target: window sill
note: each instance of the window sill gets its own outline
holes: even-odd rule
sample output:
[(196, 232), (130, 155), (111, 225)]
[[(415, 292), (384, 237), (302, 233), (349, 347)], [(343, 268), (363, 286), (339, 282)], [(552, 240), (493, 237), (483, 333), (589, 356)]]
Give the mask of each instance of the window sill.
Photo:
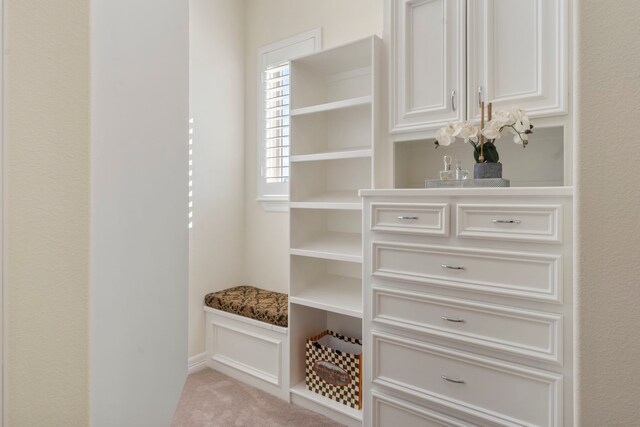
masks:
[(289, 212), (289, 200), (285, 197), (281, 198), (277, 198), (258, 198), (257, 200), (262, 207), (264, 211), (269, 212)]

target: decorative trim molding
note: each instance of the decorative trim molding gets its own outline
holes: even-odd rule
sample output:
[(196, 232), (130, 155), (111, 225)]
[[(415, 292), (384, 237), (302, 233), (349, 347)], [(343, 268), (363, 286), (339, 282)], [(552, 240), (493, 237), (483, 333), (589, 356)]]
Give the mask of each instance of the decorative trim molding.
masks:
[[(444, 237), (449, 236), (449, 227), (450, 209), (448, 203), (395, 203), (388, 202), (384, 203), (371, 203), (371, 231), (416, 234), (442, 236)], [(380, 218), (381, 213), (386, 212), (393, 214), (400, 215), (429, 214), (437, 216), (437, 221), (430, 224), (423, 221), (419, 223), (404, 223), (384, 224)]]
[[(211, 356), (211, 360), (218, 362), (243, 372), (279, 387), (282, 379), (282, 341), (277, 339), (255, 333), (250, 331), (213, 321), (211, 321), (213, 336)], [(243, 335), (247, 337), (267, 343), (273, 346), (276, 357), (276, 365), (273, 367), (275, 372), (266, 372), (242, 362), (229, 357), (216, 351), (220, 349), (219, 344), (218, 331), (225, 329), (240, 336)]]
[[(372, 308), (371, 312), (372, 320), (380, 324), (426, 334), (504, 352), (518, 356), (550, 362), (559, 365), (563, 365), (562, 342), (562, 316), (558, 314), (533, 311), (515, 307), (477, 302), (448, 297), (440, 297), (424, 293), (384, 288), (372, 286)], [(463, 311), (470, 314), (476, 313), (496, 319), (501, 318), (506, 325), (511, 321), (527, 322), (529, 326), (536, 325), (546, 330), (547, 341), (545, 346), (528, 345), (522, 341), (518, 342), (506, 339), (501, 339), (497, 336), (464, 331), (463, 329), (448, 328), (434, 323), (413, 321), (409, 318), (396, 317), (388, 313), (383, 315), (381, 300), (385, 297), (393, 299), (423, 303), (425, 310), (433, 310), (433, 307)]]
[(271, 324), (246, 317), (216, 309), (206, 306), (204, 306), (205, 313), (210, 313), (214, 315), (229, 319), (233, 321), (247, 324), (259, 328), (273, 331), (281, 334), (288, 335), (288, 328)]
[[(562, 205), (536, 205), (514, 204), (468, 204), (458, 203), (456, 207), (456, 236), (463, 238), (474, 238), (496, 240), (525, 241), (562, 244)], [(496, 224), (491, 225), (488, 217), (503, 218), (521, 218), (523, 223), (512, 226), (496, 227)], [(486, 216), (486, 225), (471, 225), (473, 216), (482, 216)], [(544, 222), (544, 227), (535, 224), (536, 219)]]
[(372, 331), (372, 346), (373, 350), (372, 382), (377, 385), (430, 402), (448, 409), (453, 410), (500, 425), (529, 425), (526, 420), (517, 419), (510, 415), (497, 412), (487, 408), (482, 408), (458, 398), (441, 394), (422, 387), (384, 376), (380, 364), (380, 342), (444, 359), (462, 363), (490, 371), (500, 372), (525, 381), (535, 382), (546, 386), (546, 402), (548, 406), (548, 411), (546, 415), (548, 422), (544, 425), (557, 426), (562, 425), (563, 375), (488, 358), (461, 351), (449, 349), (428, 343), (419, 342), (411, 339), (396, 337), (376, 331)]
[[(372, 241), (372, 276), (385, 279), (398, 280), (427, 285), (463, 289), (476, 292), (522, 298), (558, 304), (562, 304), (562, 279), (563, 275), (562, 256), (520, 252), (491, 250), (484, 250), (378, 241)], [(453, 260), (457, 263), (490, 263), (499, 264), (502, 269), (520, 264), (520, 269), (524, 265), (546, 269), (545, 276), (536, 287), (512, 279), (498, 282), (496, 277), (479, 279), (445, 273), (425, 268), (421, 271), (417, 268), (437, 265), (440, 260)], [(392, 253), (396, 261), (403, 253), (403, 257), (418, 254), (425, 258), (414, 264), (414, 269), (410, 271), (400, 263), (394, 266), (389, 264), (389, 260), (383, 265), (382, 252)]]
[(430, 408), (419, 406), (406, 401), (401, 400), (374, 390), (371, 392), (373, 403), (373, 413), (376, 415), (373, 417), (374, 427), (385, 427), (380, 424), (381, 414), (384, 405), (388, 408), (408, 414), (423, 421), (427, 424), (431, 423), (444, 426), (465, 427), (470, 427), (473, 425), (463, 421), (435, 411)]
[(206, 352), (204, 352), (188, 358), (188, 375), (192, 374), (202, 370), (207, 367), (207, 361)]

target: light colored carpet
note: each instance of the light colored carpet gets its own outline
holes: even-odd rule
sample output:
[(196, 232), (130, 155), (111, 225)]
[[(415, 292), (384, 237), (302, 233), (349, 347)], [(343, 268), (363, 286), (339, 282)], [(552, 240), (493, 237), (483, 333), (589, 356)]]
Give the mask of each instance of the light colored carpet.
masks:
[(297, 406), (293, 405), (208, 368), (188, 376), (176, 414), (171, 427), (222, 427), (235, 426), (258, 427), (278, 427), (282, 426), (299, 427), (332, 427), (340, 425), (325, 417)]

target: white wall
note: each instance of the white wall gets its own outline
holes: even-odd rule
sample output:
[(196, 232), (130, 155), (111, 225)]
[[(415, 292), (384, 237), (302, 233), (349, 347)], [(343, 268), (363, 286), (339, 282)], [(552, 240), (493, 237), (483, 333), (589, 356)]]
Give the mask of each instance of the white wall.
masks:
[(637, 119), (640, 115), (640, 3), (636, 0), (605, 1), (597, 0), (582, 0), (577, 2), (577, 14), (580, 37), (578, 48), (579, 79), (576, 83), (579, 95), (577, 101), (578, 134), (575, 140), (577, 149), (577, 235), (578, 263), (577, 274), (578, 354), (577, 397), (579, 425), (585, 427), (638, 425), (640, 418), (638, 399), (640, 395), (640, 285), (640, 239), (640, 193), (638, 185), (640, 178), (640, 151), (638, 146)]
[(235, 0), (190, 0), (190, 111), (195, 120), (194, 147), (194, 227), (190, 233), (189, 286), (189, 356), (193, 357), (205, 352), (203, 298), (206, 293), (242, 284), (244, 230), (244, 2)]
[(8, 354), (5, 363), (5, 426), (86, 426), (89, 422), (89, 158), (90, 127), (89, 70), (89, 0), (71, 0), (48, 2), (37, 0), (4, 0), (5, 24), (5, 160), (4, 164), (6, 232), (4, 339)]
[(245, 127), (245, 275), (247, 283), (275, 291), (288, 292), (288, 214), (264, 212), (256, 200), (257, 107), (256, 103), (257, 67), (257, 52), (259, 48), (318, 27), (322, 27), (323, 48), (329, 48), (374, 34), (381, 36), (383, 28), (383, 0), (378, 0), (246, 0), (245, 85), (246, 90)]
[(90, 299), (91, 351), (90, 381), (91, 385), (91, 426), (152, 427), (169, 426), (186, 376), (187, 342), (187, 287), (188, 265), (187, 190), (188, 77), (188, 0), (93, 0), (91, 4), (91, 291)]

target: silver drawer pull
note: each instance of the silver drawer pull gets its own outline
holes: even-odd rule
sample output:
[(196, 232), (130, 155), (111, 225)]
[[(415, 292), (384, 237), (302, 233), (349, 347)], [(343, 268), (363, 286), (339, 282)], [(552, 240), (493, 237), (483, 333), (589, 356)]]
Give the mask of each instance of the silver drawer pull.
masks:
[(402, 220), (417, 220), (420, 218), (416, 216), (398, 216), (397, 219)]
[(451, 378), (447, 376), (443, 375), (442, 374), (441, 378), (446, 381), (458, 384), (464, 384), (467, 383), (463, 380)]
[(518, 219), (513, 220), (501, 219), (494, 219), (491, 221), (495, 224), (520, 224), (521, 222), (521, 220), (516, 220)]
[(461, 266), (453, 266), (445, 264), (442, 264), (441, 267), (445, 269), (458, 270), (464, 270), (465, 268)]
[(442, 316), (441, 319), (447, 321), (457, 323), (465, 323), (465, 320), (463, 319), (451, 318), (446, 316)]

